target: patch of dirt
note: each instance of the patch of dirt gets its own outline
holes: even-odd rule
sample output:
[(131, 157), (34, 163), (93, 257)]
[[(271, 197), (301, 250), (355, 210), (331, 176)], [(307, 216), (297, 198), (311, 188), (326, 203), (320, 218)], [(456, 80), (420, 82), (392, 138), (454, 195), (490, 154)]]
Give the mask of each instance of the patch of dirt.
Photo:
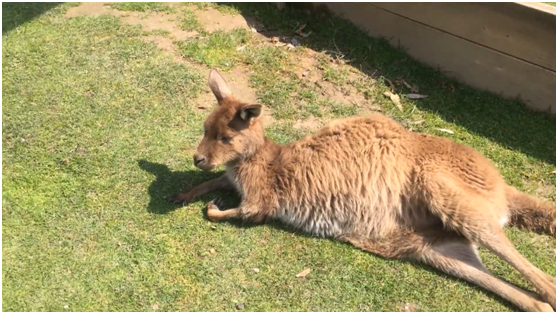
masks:
[(167, 52), (173, 55), (174, 61), (178, 63), (184, 63), (185, 61), (180, 55), (176, 49), (172, 39), (163, 36), (157, 35), (151, 35), (144, 37), (144, 40), (155, 43), (159, 49)]
[(244, 18), (241, 14), (234, 15), (223, 13), (218, 10), (214, 8), (207, 8), (203, 10), (195, 10), (194, 12), (198, 21), (203, 27), (207, 31), (210, 33), (220, 30), (227, 32), (237, 28), (241, 28), (249, 30), (253, 27), (258, 30), (261, 28), (260, 25), (255, 18)]
[(293, 128), (298, 129), (303, 129), (314, 132), (322, 128), (325, 124), (325, 122), (321, 121), (313, 116), (311, 116), (305, 120), (297, 120), (295, 124), (294, 123)]
[(209, 90), (203, 92), (196, 98), (194, 103), (194, 107), (202, 111), (206, 111), (209, 112), (214, 109), (217, 105), (217, 101), (215, 97), (211, 91)]
[(66, 13), (65, 17), (90, 16), (111, 15), (119, 18), (123, 23), (131, 25), (141, 24), (143, 31), (149, 32), (159, 30), (168, 32), (169, 37), (158, 35), (152, 35), (144, 37), (144, 40), (156, 43), (160, 49), (172, 55), (175, 61), (181, 63), (185, 62), (177, 51), (175, 46), (172, 40), (184, 40), (195, 37), (199, 34), (195, 31), (182, 31), (177, 24), (179, 18), (179, 14), (172, 14), (161, 12), (153, 12), (149, 13), (137, 12), (121, 11), (113, 9), (104, 2), (85, 2), (80, 5), (69, 9)]
[(179, 18), (178, 14), (173, 14), (161, 12), (154, 12), (148, 13), (128, 11), (121, 11), (113, 9), (104, 2), (85, 2), (80, 5), (69, 9), (66, 14), (66, 17), (89, 16), (112, 15), (120, 18), (123, 23), (133, 25), (140, 24), (143, 30), (147, 32), (157, 30), (162, 30), (168, 32), (175, 40), (183, 40), (197, 36), (199, 34), (194, 31), (187, 32), (180, 29), (176, 23)]
[[(161, 30), (168, 32), (170, 36), (156, 35), (143, 36), (143, 40), (155, 43), (159, 49), (172, 55), (177, 63), (187, 62), (181, 57), (174, 44), (173, 40), (185, 40), (199, 35), (196, 31), (188, 32), (181, 30), (177, 24), (180, 15), (160, 12), (147, 13), (122, 11), (110, 8), (106, 3), (99, 2), (97, 3), (84, 3), (67, 11), (66, 17), (110, 15), (119, 17), (123, 23), (142, 26), (142, 30), (147, 32)], [(229, 31), (236, 28), (250, 29), (255, 24), (255, 20), (246, 20), (240, 15), (229, 15), (212, 8), (204, 10), (194, 10), (198, 20), (208, 32), (219, 30)], [(228, 73), (222, 73), (225, 77), (233, 94), (242, 101), (250, 103), (257, 103), (256, 91), (250, 85), (248, 79), (250, 75), (245, 68), (236, 68)], [(194, 107), (200, 110), (209, 111), (216, 105), (215, 96), (208, 90), (195, 99)], [(264, 123), (269, 124), (274, 123), (269, 108), (264, 108)], [(207, 71), (205, 67), (194, 65), (202, 70)], [(180, 4), (171, 4), (175, 7)]]
[[(339, 86), (331, 82), (324, 79), (324, 68), (319, 64), (318, 58), (320, 53), (306, 48), (304, 52), (296, 57), (296, 62), (299, 66), (295, 71), (299, 78), (311, 86), (315, 86), (322, 96), (333, 101), (346, 104), (353, 104), (363, 108), (372, 107), (371, 101), (367, 99), (351, 84), (346, 84)], [(332, 58), (329, 65), (334, 68), (347, 68), (348, 82), (356, 82), (365, 78), (361, 75), (354, 72), (350, 66), (342, 64), (337, 64)]]
[(226, 73), (227, 81), (233, 95), (244, 102), (253, 103), (257, 103), (256, 91), (250, 85), (249, 78), (250, 74), (248, 69), (238, 67), (233, 69), (230, 73)]
[[(304, 84), (318, 91), (323, 98), (349, 105), (356, 105), (368, 111), (375, 111), (371, 100), (367, 100), (355, 87), (355, 82), (365, 79), (364, 74), (353, 72), (351, 66), (339, 62), (318, 52), (306, 48), (295, 56), (297, 67), (295, 71)], [(180, 3), (167, 3), (172, 6), (177, 7), (177, 13), (155, 12), (146, 13), (140, 12), (121, 11), (113, 9), (104, 2), (85, 2), (78, 6), (68, 9), (66, 17), (110, 15), (118, 17), (123, 23), (133, 25), (140, 24), (143, 31), (150, 32), (160, 30), (165, 31), (169, 35), (150, 35), (141, 37), (146, 41), (155, 43), (160, 50), (172, 56), (175, 62), (180, 63), (187, 62), (178, 51), (174, 43), (175, 40), (184, 40), (198, 36), (198, 32), (194, 31), (189, 32), (181, 30), (178, 24), (180, 20)], [(239, 14), (235, 15), (221, 12), (214, 8), (208, 8), (201, 10), (190, 8), (194, 13), (198, 21), (206, 31), (211, 33), (219, 30), (228, 31), (238, 28), (250, 30), (255, 28), (258, 32), (263, 30), (262, 25), (254, 18), (246, 18)], [(250, 74), (246, 67), (238, 67), (227, 73), (223, 73), (234, 95), (242, 101), (253, 103), (257, 103), (256, 91), (250, 87), (249, 79)], [(329, 65), (333, 68), (347, 69), (347, 83), (340, 86), (324, 79), (324, 69), (318, 60), (323, 57), (328, 58)], [(209, 90), (200, 95), (195, 102), (195, 107), (201, 110), (211, 110), (217, 102)], [(319, 129), (323, 124), (317, 119), (312, 117), (306, 121), (297, 121), (295, 127), (313, 130)], [(272, 124), (273, 120), (270, 109), (265, 108), (264, 113), (266, 124)], [(205, 67), (195, 64), (191, 65), (207, 72)], [(270, 40), (262, 40), (262, 44), (267, 44)]]
[(125, 15), (127, 12), (118, 11), (113, 9), (106, 5), (102, 2), (84, 2), (78, 6), (70, 8), (66, 13), (65, 17), (89, 16), (96, 16), (105, 15), (105, 14), (118, 16)]
[(132, 12), (127, 16), (121, 18), (122, 21), (127, 24), (138, 24), (142, 25), (142, 29), (147, 32), (157, 30), (167, 31), (170, 35), (172, 37), (177, 40), (185, 40), (197, 36), (199, 32), (193, 31), (184, 31), (178, 28), (175, 22), (176, 22), (178, 18), (176, 14), (171, 14), (154, 12), (147, 15), (136, 12)]
[(165, 2), (165, 4), (171, 7), (180, 7), (182, 5), (181, 2)]

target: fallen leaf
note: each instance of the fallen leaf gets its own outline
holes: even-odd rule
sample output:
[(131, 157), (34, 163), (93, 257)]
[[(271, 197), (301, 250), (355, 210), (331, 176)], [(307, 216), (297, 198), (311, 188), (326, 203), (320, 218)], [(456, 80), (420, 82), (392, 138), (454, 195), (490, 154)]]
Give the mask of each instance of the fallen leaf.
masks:
[(217, 229), (215, 225), (211, 225), (210, 227), (212, 230), (216, 230)]
[(407, 303), (403, 305), (402, 310), (404, 312), (416, 312), (417, 307), (416, 306), (416, 305), (411, 303)]
[(155, 311), (159, 309), (159, 308), (158, 304), (154, 304), (151, 306), (154, 311), (155, 309)]
[(270, 41), (273, 43), (277, 43), (280, 42), (280, 38), (276, 36), (275, 36), (271, 38), (270, 37)]
[(70, 307), (68, 305), (64, 305), (63, 307), (64, 309), (68, 309)]
[(210, 250), (209, 248), (209, 252), (212, 254), (215, 254), (216, 252), (216, 250), (212, 248)]
[(300, 278), (305, 277), (311, 272), (311, 269), (309, 268), (306, 269), (296, 275), (296, 278)]
[(302, 72), (302, 77), (304, 77), (308, 76), (308, 75), (310, 71), (308, 70), (306, 70)]
[(208, 108), (204, 106), (199, 105), (201, 106), (198, 106), (198, 109), (202, 109), (203, 110)]
[(383, 94), (388, 97), (389, 97), (392, 102), (397, 106), (400, 111), (403, 111), (403, 107), (400, 101), (400, 97), (396, 94), (393, 93), (389, 91), (387, 91)]
[(440, 128), (437, 128), (438, 131), (439, 129), (439, 131), (451, 134), (455, 134), (454, 133), (452, 130)]
[(67, 273), (70, 274), (73, 272), (68, 268), (67, 269)]
[(421, 124), (425, 122), (425, 120), (424, 120), (419, 120), (415, 121), (409, 122), (409, 124), (414, 124), (412, 125)]
[(393, 92), (395, 90), (395, 86), (389, 79), (385, 78), (385, 80), (388, 84), (391, 91)]
[(306, 33), (301, 32), (297, 32), (297, 34), (303, 38), (305, 38), (311, 35), (312, 33), (312, 31), (310, 31)]
[(418, 93), (419, 91), (417, 86), (415, 85), (413, 85), (413, 86), (408, 83), (404, 80), (401, 80), (402, 83), (413, 93)]
[(551, 172), (553, 173), (551, 174), (556, 174), (556, 170), (555, 170)]
[(118, 247), (122, 246), (122, 243), (121, 242), (117, 242), (116, 244)]
[(447, 89), (449, 88), (451, 92), (454, 92), (455, 90), (455, 88), (453, 84), (451, 82), (449, 86), (446, 86), (446, 82), (444, 81), (441, 82), (441, 86), (443, 89)]
[(306, 26), (306, 24), (303, 24), (299, 26), (295, 32), (297, 32), (297, 33), (302, 31)]
[(295, 46), (290, 43), (285, 46), (290, 50), (295, 49)]
[(237, 310), (243, 310), (245, 307), (243, 303), (237, 303), (236, 306), (235, 306)]
[(253, 268), (252, 271), (253, 269), (254, 273), (259, 273), (260, 272), (259, 268)]
[(70, 159), (67, 157), (63, 159), (63, 163), (66, 165), (68, 165), (70, 163)]
[(405, 96), (409, 99), (422, 99), (428, 97), (428, 95), (425, 95), (412, 93), (410, 94), (406, 94)]
[(295, 33), (304, 38), (305, 38), (311, 35), (312, 33), (312, 31), (305, 33), (301, 31), (306, 27), (306, 24), (302, 24), (295, 32)]
[(242, 51), (246, 48), (245, 44), (244, 46), (241, 46), (236, 49), (236, 51)]
[(256, 28), (252, 27), (250, 28), (251, 32), (256, 33), (258, 32)]

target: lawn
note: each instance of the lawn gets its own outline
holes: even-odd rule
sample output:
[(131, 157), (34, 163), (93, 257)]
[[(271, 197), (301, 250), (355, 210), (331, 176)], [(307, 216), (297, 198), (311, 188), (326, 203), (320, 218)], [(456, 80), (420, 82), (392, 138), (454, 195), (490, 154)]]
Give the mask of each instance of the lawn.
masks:
[[(209, 68), (218, 68), (239, 92), (238, 98), (259, 100), (269, 111), (267, 135), (281, 144), (299, 139), (335, 118), (380, 111), (413, 130), (443, 136), (474, 147), (495, 162), (508, 182), (524, 191), (555, 202), (556, 119), (527, 110), (518, 102), (464, 86), (410, 58), (404, 50), (394, 48), (384, 39), (371, 39), (344, 20), (311, 16), (295, 10), (279, 12), (270, 4), (104, 4), (2, 3), (2, 37), (2, 310), (9, 311), (398, 311), (412, 309), (422, 311), (516, 311), (509, 303), (469, 284), (415, 263), (385, 260), (332, 240), (312, 238), (277, 225), (250, 226), (234, 223), (210, 223), (203, 216), (206, 202), (222, 193), (210, 194), (185, 207), (170, 205), (165, 198), (221, 174), (202, 172), (193, 167), (192, 155), (203, 132), (201, 123), (215, 104), (205, 84)], [(506, 231), (521, 253), (547, 273), (556, 275), (555, 238), (511, 228)], [(529, 290), (532, 286), (507, 264), (481, 249), (481, 254), (490, 271)], [(282, 35), (290, 37), (305, 23), (298, 46), (290, 48), (281, 42)], [(401, 98), (401, 110), (383, 95), (392, 85)], [(411, 101), (402, 96), (416, 87), (429, 98)], [(294, 276), (308, 267), (312, 271), (302, 279)], [(235, 195), (226, 194), (229, 206), (239, 201)]]

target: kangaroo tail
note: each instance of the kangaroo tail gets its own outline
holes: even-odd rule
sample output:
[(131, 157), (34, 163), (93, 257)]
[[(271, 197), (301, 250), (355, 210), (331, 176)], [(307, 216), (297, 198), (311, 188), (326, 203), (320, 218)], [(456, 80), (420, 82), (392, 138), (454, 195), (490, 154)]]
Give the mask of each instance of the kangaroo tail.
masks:
[(510, 212), (510, 224), (520, 228), (527, 229), (539, 233), (545, 233), (555, 235), (556, 231), (556, 208), (551, 204), (519, 191), (513, 187), (509, 186), (506, 191), (506, 194), (508, 205)]

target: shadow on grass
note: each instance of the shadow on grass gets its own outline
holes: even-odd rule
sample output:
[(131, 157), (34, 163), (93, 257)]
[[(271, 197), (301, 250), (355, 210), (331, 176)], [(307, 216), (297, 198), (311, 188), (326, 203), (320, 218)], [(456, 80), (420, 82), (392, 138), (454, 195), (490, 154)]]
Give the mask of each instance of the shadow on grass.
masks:
[[(345, 20), (321, 14), (307, 14), (302, 10), (291, 6), (281, 13), (273, 4), (263, 3), (222, 3), (222, 5), (232, 6), (239, 11), (247, 21), (257, 19), (266, 29), (259, 34), (268, 37), (279, 35), (294, 36), (294, 31), (299, 25), (306, 24), (304, 32), (312, 31), (311, 36), (298, 40), (306, 47), (316, 51), (341, 51), (351, 66), (372, 77), (384, 77), (394, 81), (401, 78), (410, 83), (418, 85), (422, 94), (428, 94), (429, 98), (413, 102), (417, 107), (436, 114), (445, 120), (461, 126), (473, 133), (497, 142), (507, 148), (517, 150), (550, 164), (556, 164), (556, 119), (543, 113), (535, 113), (528, 109), (519, 101), (507, 100), (488, 92), (478, 90), (459, 83), (438, 71), (412, 58), (402, 49), (394, 47), (385, 39), (377, 39), (370, 37), (351, 23)], [(402, 85), (397, 92), (409, 93)]]
[[(179, 204), (174, 204), (168, 201), (168, 197), (177, 192), (186, 192), (192, 188), (202, 183), (221, 176), (224, 172), (204, 172), (200, 170), (172, 171), (165, 165), (144, 160), (139, 160), (138, 164), (141, 169), (152, 174), (157, 178), (149, 185), (148, 192), (150, 199), (147, 210), (151, 213), (158, 214), (166, 214), (183, 207)], [(217, 191), (200, 196), (193, 201), (205, 204), (216, 198), (222, 198), (224, 203), (225, 208), (233, 208), (238, 206), (240, 202), (240, 198), (235, 192), (225, 191)], [(231, 220), (226, 222), (237, 227), (248, 228), (257, 226), (259, 224), (248, 223), (237, 220)], [(299, 233), (295, 230), (291, 229), (276, 222), (270, 222), (267, 224), (291, 233)], [(203, 214), (207, 220), (207, 210), (204, 205)], [(299, 234), (303, 236), (311, 236), (304, 234)]]
[[(165, 214), (181, 208), (181, 205), (173, 204), (168, 201), (168, 191), (173, 191), (177, 192), (184, 191), (204, 182), (221, 176), (224, 173), (207, 173), (200, 171), (172, 171), (165, 165), (151, 162), (144, 160), (139, 160), (138, 164), (140, 168), (156, 176), (156, 178), (147, 189), (150, 196), (150, 202), (148, 205), (148, 211), (157, 214)], [(421, 268), (466, 284), (471, 287), (486, 294), (491, 298), (500, 302), (506, 305), (510, 308), (517, 308), (506, 300), (477, 286), (460, 279), (450, 276), (430, 266), (414, 261), (400, 261), (403, 263), (410, 263), (415, 266)], [(195, 200), (206, 203), (217, 197), (222, 197), (225, 203), (225, 208), (230, 208), (238, 206), (240, 199), (235, 193), (218, 191), (214, 193), (209, 193)], [(314, 236), (294, 229), (276, 221), (271, 221), (266, 224), (274, 228), (303, 237), (314, 238)], [(220, 222), (229, 224), (239, 228), (250, 228), (258, 226), (259, 224), (247, 223), (237, 220), (230, 220), (232, 221)], [(204, 217), (207, 219), (206, 208), (203, 208)], [(328, 241), (339, 241), (334, 239), (324, 239)], [(346, 242), (342, 244), (352, 246)], [(188, 187), (185, 188), (186, 181)]]
[(9, 31), (41, 15), (51, 9), (61, 4), (62, 3), (51, 3), (45, 2), (41, 3), (23, 2), (11, 2), (7, 3), (3, 2), (2, 5), (2, 35)]
[[(172, 203), (167, 200), (173, 193), (184, 192), (206, 181), (219, 177), (223, 173), (215, 172), (206, 173), (200, 170), (172, 171), (165, 165), (151, 162), (144, 160), (138, 160), (139, 167), (145, 171), (155, 175), (156, 179), (151, 184), (148, 189), (150, 197), (150, 201), (147, 208), (149, 212), (157, 214), (164, 214), (181, 208), (182, 205)], [(218, 196), (222, 196), (228, 206), (235, 193), (226, 193), (209, 193), (198, 198), (194, 202), (200, 201), (206, 203)]]

